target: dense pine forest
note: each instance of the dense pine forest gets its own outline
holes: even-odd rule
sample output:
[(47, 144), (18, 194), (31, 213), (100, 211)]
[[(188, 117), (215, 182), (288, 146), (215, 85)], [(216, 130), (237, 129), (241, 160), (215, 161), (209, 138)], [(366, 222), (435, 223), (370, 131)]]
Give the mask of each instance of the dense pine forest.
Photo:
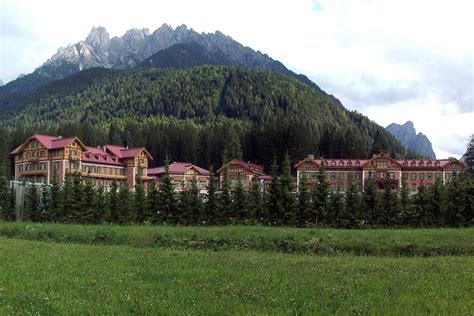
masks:
[(222, 156), (225, 151), (229, 157), (236, 157), (262, 164), (269, 168), (274, 156), (281, 159), (287, 150), (293, 164), (310, 153), (319, 156), (340, 158), (351, 157), (363, 158), (370, 157), (372, 153), (384, 150), (396, 157), (412, 157), (417, 155), (408, 151), (384, 129), (357, 112), (347, 111), (337, 99), (294, 78), (266, 71), (224, 66), (202, 66), (189, 69), (143, 69), (128, 71), (116, 71), (104, 69), (89, 69), (65, 79), (54, 82), (30, 95), (12, 96), (0, 100), (0, 175), (10, 176), (12, 167), (7, 153), (23, 142), (34, 133), (40, 133), (66, 136), (77, 135), (88, 145), (95, 146), (109, 143), (122, 145), (146, 147), (154, 158), (151, 166), (162, 165), (167, 155), (171, 160), (192, 162), (203, 167), (216, 170), (222, 165)]
[[(268, 187), (260, 187), (257, 181), (249, 191), (244, 190), (241, 183), (232, 188), (225, 174), (221, 188), (218, 192), (211, 175), (207, 196), (200, 196), (196, 178), (187, 190), (176, 193), (168, 171), (164, 177), (159, 187), (152, 187), (146, 192), (139, 178), (133, 192), (125, 187), (119, 188), (115, 182), (109, 192), (94, 187), (91, 181), (82, 179), (80, 175), (68, 176), (62, 186), (54, 179), (51, 186), (29, 186), (26, 191), (23, 219), (36, 222), (147, 224), (191, 225), (257, 224), (277, 226), (357, 228), (376, 227), (459, 227), (472, 225), (474, 220), (474, 179), (467, 174), (455, 174), (454, 179), (445, 185), (440, 181), (430, 187), (420, 186), (418, 193), (410, 196), (405, 178), (402, 182), (402, 188), (398, 194), (388, 188), (383, 192), (377, 192), (374, 180), (368, 177), (362, 192), (356, 191), (356, 185), (352, 185), (347, 193), (332, 192), (324, 177), (324, 170), (320, 172), (317, 185), (309, 186), (303, 178), (295, 195), (289, 158), (285, 155), (280, 168), (275, 161), (271, 169), (273, 179)], [(12, 205), (12, 195), (6, 179), (0, 177), (0, 219), (13, 220), (15, 216)]]

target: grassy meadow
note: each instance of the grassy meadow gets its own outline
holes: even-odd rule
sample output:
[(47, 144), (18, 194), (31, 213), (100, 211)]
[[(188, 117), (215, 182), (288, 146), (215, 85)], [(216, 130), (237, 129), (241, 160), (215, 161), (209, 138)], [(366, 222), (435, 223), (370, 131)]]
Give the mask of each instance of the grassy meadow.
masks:
[(240, 226), (202, 227), (33, 224), (0, 222), (0, 315), (157, 314), (185, 315), (260, 314), (274, 315), (287, 314), (442, 314), (469, 315), (474, 309), (474, 229), (343, 230), (254, 227)]

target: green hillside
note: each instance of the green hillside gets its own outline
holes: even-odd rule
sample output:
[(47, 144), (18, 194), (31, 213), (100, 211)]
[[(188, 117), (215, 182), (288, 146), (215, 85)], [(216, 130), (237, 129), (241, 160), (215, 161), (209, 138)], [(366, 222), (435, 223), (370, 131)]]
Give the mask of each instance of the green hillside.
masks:
[(129, 71), (115, 71), (103, 69), (89, 69), (63, 80), (54, 82), (31, 95), (5, 106), (0, 114), (0, 131), (7, 140), (0, 150), (0, 172), (2, 163), (7, 170), (5, 153), (20, 143), (33, 132), (80, 136), (87, 144), (124, 143), (130, 146), (146, 146), (155, 158), (153, 164), (161, 164), (167, 154), (173, 160), (190, 161), (206, 167), (220, 166), (223, 151), (228, 155), (254, 161), (269, 166), (275, 156), (280, 157), (288, 150), (293, 163), (310, 153), (330, 157), (367, 157), (382, 149), (398, 157), (410, 155), (398, 141), (381, 127), (357, 113), (348, 111), (333, 97), (312, 88), (296, 79), (268, 71), (222, 66), (201, 66), (184, 70), (168, 69), (144, 69)]

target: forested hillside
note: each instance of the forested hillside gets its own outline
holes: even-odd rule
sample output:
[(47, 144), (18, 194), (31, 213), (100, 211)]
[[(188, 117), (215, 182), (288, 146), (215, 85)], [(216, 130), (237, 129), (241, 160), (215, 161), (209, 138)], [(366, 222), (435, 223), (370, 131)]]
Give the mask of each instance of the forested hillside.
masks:
[(155, 158), (153, 165), (162, 164), (167, 154), (171, 160), (192, 162), (207, 168), (221, 166), (223, 152), (230, 157), (239, 157), (269, 166), (275, 156), (279, 158), (288, 150), (291, 160), (295, 162), (310, 153), (328, 157), (367, 157), (382, 149), (398, 157), (411, 155), (395, 138), (379, 126), (358, 113), (347, 111), (338, 100), (314, 89), (296, 79), (268, 71), (222, 66), (203, 66), (184, 70), (168, 69), (145, 69), (126, 71), (117, 71), (102, 69), (89, 69), (63, 80), (54, 82), (22, 100), (11, 103), (0, 114), (0, 132), (3, 141), (0, 145), (0, 172), (7, 173), (9, 169), (8, 151), (22, 142), (34, 132), (79, 136), (89, 145), (99, 145), (107, 143), (124, 144), (131, 146), (145, 146)]

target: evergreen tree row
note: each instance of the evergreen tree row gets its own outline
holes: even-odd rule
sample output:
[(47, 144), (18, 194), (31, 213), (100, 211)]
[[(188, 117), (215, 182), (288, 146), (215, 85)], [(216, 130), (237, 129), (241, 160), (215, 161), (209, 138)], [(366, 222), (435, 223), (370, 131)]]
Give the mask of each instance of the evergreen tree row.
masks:
[[(92, 182), (77, 175), (68, 176), (62, 186), (54, 179), (51, 186), (28, 186), (25, 197), (24, 220), (36, 222), (87, 223), (93, 224), (106, 223), (128, 224), (213, 225), (236, 224), (257, 224), (277, 226), (357, 228), (372, 227), (456, 227), (472, 225), (474, 212), (474, 180), (465, 174), (460, 174), (444, 186), (440, 181), (429, 187), (420, 186), (418, 194), (409, 196), (405, 178), (399, 193), (395, 193), (387, 188), (384, 192), (377, 192), (374, 179), (367, 179), (363, 192), (357, 192), (356, 185), (351, 185), (347, 193), (331, 192), (322, 170), (318, 176), (318, 183), (310, 186), (303, 177), (296, 194), (292, 181), (288, 156), (286, 154), (280, 169), (275, 161), (272, 166), (273, 181), (263, 189), (258, 183), (254, 183), (250, 190), (244, 190), (241, 182), (232, 188), (225, 172), (221, 190), (216, 189), (211, 175), (207, 195), (202, 197), (195, 179), (188, 189), (179, 193), (175, 192), (169, 173), (165, 175), (159, 187), (152, 187), (146, 192), (138, 177), (135, 190), (131, 191), (126, 188), (119, 188), (114, 181), (111, 190), (107, 192), (100, 188), (95, 188)], [(0, 218), (13, 221), (14, 215), (11, 191), (5, 178), (0, 180)]]

